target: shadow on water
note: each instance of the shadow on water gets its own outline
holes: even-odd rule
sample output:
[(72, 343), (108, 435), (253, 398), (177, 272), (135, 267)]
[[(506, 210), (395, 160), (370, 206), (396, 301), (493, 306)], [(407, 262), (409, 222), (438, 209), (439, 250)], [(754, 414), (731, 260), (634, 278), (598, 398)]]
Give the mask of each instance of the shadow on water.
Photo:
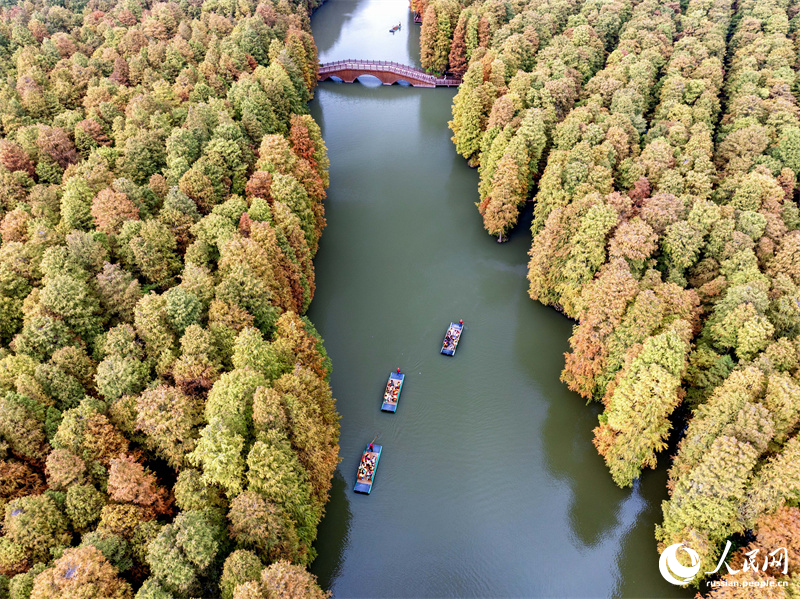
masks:
[(413, 14), (410, 10), (404, 26), (408, 28), (407, 45), (408, 54), (412, 59), (411, 65), (413, 66), (421, 67), (420, 60), (420, 33), (421, 25), (415, 23)]
[[(654, 526), (640, 526), (630, 530), (624, 539), (617, 558), (620, 575), (620, 583), (617, 596), (625, 598), (636, 598), (641, 596), (644, 580), (654, 594), (664, 598), (680, 598), (691, 597), (694, 593), (692, 589), (685, 589), (669, 584), (656, 573), (659, 556), (654, 537)], [(643, 497), (666, 499), (667, 466), (665, 456), (661, 455), (659, 461), (659, 468), (646, 471), (638, 482), (638, 489)], [(646, 522), (662, 522), (661, 500), (650, 500), (639, 515), (640, 520)], [(638, 548), (650, 546), (650, 551), (642, 551)]]
[[(618, 509), (630, 493), (614, 486), (601, 458), (592, 445), (592, 430), (597, 424), (598, 406), (592, 404), (579, 412), (560, 410), (555, 406), (551, 406), (543, 429), (544, 445), (547, 449), (546, 453), (548, 470), (554, 477), (571, 482), (572, 491), (569, 515), (572, 532), (584, 546), (592, 547), (602, 540), (607, 532), (619, 526)], [(582, 399), (574, 393), (562, 392), (556, 401), (584, 403)]]
[(344, 550), (349, 541), (349, 533), (352, 516), (347, 495), (347, 484), (342, 474), (337, 470), (333, 478), (329, 501), (326, 507), (326, 512), (318, 528), (318, 539), (325, 539), (325, 547), (315, 547), (319, 554), (310, 569), (313, 574), (317, 576), (319, 584), (324, 588), (330, 588), (333, 582), (340, 572)]
[[(620, 597), (636, 597), (640, 592), (636, 587), (643, 577), (642, 574), (651, 571), (658, 558), (658, 553), (654, 541), (654, 527), (641, 527), (628, 533), (618, 555), (618, 562), (621, 575)], [(644, 521), (658, 523), (663, 520), (662, 501), (669, 499), (666, 490), (670, 463), (668, 457), (676, 454), (678, 443), (682, 436), (687, 409), (681, 405), (671, 417), (673, 426), (668, 443), (668, 448), (659, 455), (657, 469), (647, 470), (639, 480), (643, 496), (657, 499), (648, 503), (640, 516)], [(659, 597), (686, 597), (691, 591), (670, 585), (660, 577), (654, 577), (659, 585)], [(652, 542), (652, 550), (647, 552), (636, 551), (635, 547)]]
[(351, 20), (357, 8), (358, 0), (327, 0), (313, 12), (313, 19), (326, 22), (326, 26), (322, 31), (318, 27), (314, 32), (314, 38), (320, 58), (337, 44), (347, 23)]
[[(419, 114), (415, 114), (414, 118), (418, 123), (419, 128), (421, 132), (440, 130), (444, 128), (448, 137), (453, 133), (447, 126), (447, 121), (453, 117), (449, 109), (444, 115), (441, 111), (429, 110), (421, 110)], [(426, 88), (421, 90), (425, 93), (422, 97), (424, 101), (432, 106), (437, 105), (442, 101), (442, 97), (448, 97), (448, 104), (451, 104), (456, 92), (455, 88)], [(453, 147), (453, 169), (457, 168), (456, 164), (463, 165), (464, 161), (455, 151), (455, 147)], [(467, 197), (471, 197), (475, 195), (475, 188), (473, 188)], [(475, 214), (468, 214), (466, 215), (474, 219)], [(442, 122), (443, 115), (446, 120)]]
[[(521, 330), (517, 337), (517, 356), (537, 355), (538, 360), (532, 362), (520, 361), (541, 390), (544, 396), (550, 398), (546, 420), (542, 428), (543, 445), (546, 449), (547, 467), (549, 473), (557, 479), (570, 482), (572, 488), (569, 518), (573, 535), (583, 546), (592, 547), (620, 525), (619, 507), (630, 494), (614, 485), (601, 458), (591, 445), (592, 430), (597, 424), (597, 416), (602, 410), (597, 402), (583, 408), (585, 400), (571, 391), (558, 378), (551, 376), (564, 368), (564, 352), (569, 351), (568, 340), (575, 322), (564, 316), (560, 318), (541, 319), (536, 336)], [(507, 245), (530, 244), (529, 232), (533, 216), (533, 205), (529, 203)], [(539, 310), (552, 311), (554, 309), (526, 299), (520, 303), (520, 312)], [(532, 348), (539, 342), (539, 338), (548, 340), (549, 351), (536, 353)], [(519, 321), (529, 320), (520, 314)]]

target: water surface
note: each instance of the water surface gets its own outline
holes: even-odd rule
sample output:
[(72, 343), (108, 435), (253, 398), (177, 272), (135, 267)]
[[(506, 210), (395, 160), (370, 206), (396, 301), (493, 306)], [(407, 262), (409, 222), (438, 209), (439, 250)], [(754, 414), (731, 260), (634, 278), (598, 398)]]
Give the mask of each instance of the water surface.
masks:
[[(331, 158), (328, 222), (316, 261), (317, 292), (309, 314), (326, 341), (333, 364), (332, 384), (342, 418), (341, 461), (316, 547), (320, 555), (311, 569), (336, 597), (689, 597), (692, 593), (671, 586), (660, 578), (653, 532), (665, 494), (665, 471), (649, 472), (633, 490), (617, 489), (590, 441), (599, 411), (558, 382), (572, 322), (527, 297), (526, 265), (530, 220), (502, 246), (484, 232), (476, 210), (477, 176), (454, 151), (447, 125), (454, 91), (367, 84), (321, 83), (310, 110), (322, 127)], [(315, 13), (312, 23), (322, 62), (346, 58), (389, 59), (414, 65), (418, 31), (403, 0), (331, 0)], [(360, 451), (377, 433), (384, 448), (371, 496), (352, 492)], [(396, 414), (380, 413), (382, 391), (390, 371), (398, 367), (407, 374)], [(454, 359), (438, 353), (448, 323), (460, 318), (467, 325)], [(393, 36), (386, 30), (403, 18), (403, 30)]]

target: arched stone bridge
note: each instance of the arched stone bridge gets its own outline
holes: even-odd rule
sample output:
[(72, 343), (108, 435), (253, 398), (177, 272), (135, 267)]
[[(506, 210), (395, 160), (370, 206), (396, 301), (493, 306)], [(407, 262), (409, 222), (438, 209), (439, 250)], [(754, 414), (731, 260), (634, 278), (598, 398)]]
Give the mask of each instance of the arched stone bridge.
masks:
[(384, 61), (350, 60), (344, 60), (322, 64), (319, 70), (318, 80), (323, 81), (332, 77), (336, 77), (347, 83), (352, 83), (361, 75), (371, 75), (376, 77), (385, 85), (391, 85), (400, 81), (404, 81), (415, 87), (452, 87), (460, 85), (462, 79), (450, 76), (439, 78), (429, 74), (420, 69), (394, 62)]

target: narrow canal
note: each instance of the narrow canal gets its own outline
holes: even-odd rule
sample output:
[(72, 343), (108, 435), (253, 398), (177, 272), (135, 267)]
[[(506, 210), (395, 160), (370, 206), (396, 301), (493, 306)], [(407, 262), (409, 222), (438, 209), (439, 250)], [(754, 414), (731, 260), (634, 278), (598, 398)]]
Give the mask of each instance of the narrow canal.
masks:
[[(484, 233), (476, 210), (477, 176), (454, 151), (447, 123), (455, 90), (381, 86), (367, 78), (360, 84), (321, 83), (310, 109), (322, 128), (331, 158), (328, 223), (316, 262), (317, 292), (309, 315), (324, 337), (333, 363), (332, 385), (341, 415), (341, 461), (316, 547), (320, 555), (311, 569), (336, 597), (688, 597), (693, 593), (671, 586), (660, 578), (653, 532), (665, 494), (665, 469), (650, 473), (631, 491), (616, 488), (590, 442), (598, 411), (558, 382), (572, 322), (527, 298), (526, 253), (530, 240), (526, 224), (503, 246)], [(311, 19), (321, 62), (350, 58), (383, 59), (417, 65), (419, 27), (413, 24), (406, 0), (329, 0)], [(364, 497), (351, 491), (361, 450), (377, 433), (384, 449), (372, 494)], [(396, 415), (378, 411), (387, 374), (399, 366), (407, 375)], [(463, 318), (467, 325), (455, 359), (438, 354), (447, 323)], [(399, 21), (404, 25), (399, 34), (387, 33)]]

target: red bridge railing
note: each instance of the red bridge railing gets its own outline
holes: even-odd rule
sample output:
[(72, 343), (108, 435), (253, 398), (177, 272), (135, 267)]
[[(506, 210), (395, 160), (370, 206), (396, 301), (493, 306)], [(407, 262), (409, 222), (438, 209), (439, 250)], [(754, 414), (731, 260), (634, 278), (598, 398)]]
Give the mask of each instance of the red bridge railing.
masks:
[(319, 70), (319, 75), (328, 75), (342, 70), (363, 71), (363, 75), (378, 72), (387, 72), (405, 77), (409, 77), (419, 81), (438, 86), (459, 86), (462, 79), (455, 77), (436, 77), (427, 73), (421, 69), (390, 61), (350, 60), (341, 60), (322, 64)]

